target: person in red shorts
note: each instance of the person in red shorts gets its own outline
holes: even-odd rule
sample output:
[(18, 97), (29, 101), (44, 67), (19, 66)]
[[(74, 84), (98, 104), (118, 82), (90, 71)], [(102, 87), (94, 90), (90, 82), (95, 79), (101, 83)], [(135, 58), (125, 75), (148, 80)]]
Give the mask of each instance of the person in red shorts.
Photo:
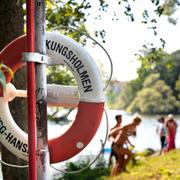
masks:
[(167, 145), (166, 150), (167, 152), (171, 150), (176, 148), (175, 143), (175, 139), (177, 128), (177, 124), (175, 120), (174, 119), (173, 115), (170, 114), (166, 119), (167, 136)]

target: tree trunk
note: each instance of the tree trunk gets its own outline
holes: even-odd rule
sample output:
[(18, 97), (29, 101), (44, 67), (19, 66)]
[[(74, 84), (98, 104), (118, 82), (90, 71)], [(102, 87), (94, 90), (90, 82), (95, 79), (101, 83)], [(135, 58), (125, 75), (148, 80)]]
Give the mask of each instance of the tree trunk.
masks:
[[(22, 0), (0, 0), (0, 49), (1, 51), (4, 47), (6, 45), (14, 39), (19, 36), (23, 34), (24, 23), (23, 18)], [(15, 100), (10, 103), (10, 108), (12, 115), (14, 118), (16, 122), (22, 129), (27, 131), (27, 119), (26, 100), (21, 98), (16, 98)], [(27, 178), (27, 168), (23, 169), (9, 167), (2, 165), (3, 177), (4, 180), (26, 180)], [(28, 163), (26, 162), (25, 162), (17, 157), (11, 153), (4, 147), (2, 145), (2, 157), (3, 161), (14, 164), (23, 165)], [(14, 78), (13, 79), (13, 83), (15, 87), (21, 89), (25, 89), (26, 85), (26, 71), (25, 69), (21, 69), (16, 73)]]

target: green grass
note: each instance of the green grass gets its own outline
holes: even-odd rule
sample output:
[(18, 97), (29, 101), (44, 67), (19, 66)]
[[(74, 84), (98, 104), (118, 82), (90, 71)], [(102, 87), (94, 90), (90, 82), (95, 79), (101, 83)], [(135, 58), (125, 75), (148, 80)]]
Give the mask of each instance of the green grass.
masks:
[(136, 165), (132, 165), (132, 163), (129, 164), (128, 169), (129, 173), (122, 173), (118, 176), (114, 177), (104, 177), (100, 179), (109, 180), (180, 180), (180, 150), (174, 150), (160, 156), (142, 157), (137, 161), (136, 160)]

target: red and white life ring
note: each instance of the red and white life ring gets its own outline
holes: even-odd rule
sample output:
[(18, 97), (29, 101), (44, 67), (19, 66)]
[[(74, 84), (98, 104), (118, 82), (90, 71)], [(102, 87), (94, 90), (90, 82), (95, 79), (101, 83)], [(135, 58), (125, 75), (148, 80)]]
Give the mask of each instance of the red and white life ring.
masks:
[[(68, 159), (74, 156), (87, 146), (94, 136), (100, 124), (103, 112), (104, 104), (104, 98), (102, 82), (100, 76), (98, 69), (95, 63), (92, 58), (84, 48), (79, 44), (73, 40), (65, 36), (58, 34), (54, 32), (48, 32), (46, 36), (46, 41), (47, 55), (53, 59), (57, 64), (62, 64), (66, 66), (70, 69), (74, 76), (76, 80), (78, 85), (78, 89), (80, 96), (78, 107), (78, 111), (75, 119), (73, 123), (67, 131), (63, 134), (56, 138), (48, 140), (48, 144), (50, 155), (50, 163), (55, 163), (63, 161)], [(3, 97), (0, 97), (0, 139), (3, 145), (9, 149), (13, 153), (23, 159), (27, 161), (28, 151), (28, 135), (17, 126), (10, 112), (7, 100)], [(2, 60), (4, 64), (11, 68), (15, 72), (18, 68), (22, 67), (24, 63), (21, 61), (22, 57), (22, 52), (26, 52), (26, 36), (21, 36), (13, 41), (0, 52), (0, 60)], [(7, 82), (10, 82), (11, 80), (10, 76), (6, 75)]]

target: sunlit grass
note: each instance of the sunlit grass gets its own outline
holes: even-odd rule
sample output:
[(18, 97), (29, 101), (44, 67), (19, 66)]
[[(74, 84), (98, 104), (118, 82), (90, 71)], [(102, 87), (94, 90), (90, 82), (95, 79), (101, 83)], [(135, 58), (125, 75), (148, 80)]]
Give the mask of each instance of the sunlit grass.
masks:
[(138, 163), (135, 163), (138, 165), (132, 166), (131, 163), (128, 167), (129, 173), (123, 173), (116, 177), (108, 177), (103, 179), (114, 180), (172, 180), (180, 180), (180, 150), (175, 150), (160, 156), (146, 157), (141, 157)]

